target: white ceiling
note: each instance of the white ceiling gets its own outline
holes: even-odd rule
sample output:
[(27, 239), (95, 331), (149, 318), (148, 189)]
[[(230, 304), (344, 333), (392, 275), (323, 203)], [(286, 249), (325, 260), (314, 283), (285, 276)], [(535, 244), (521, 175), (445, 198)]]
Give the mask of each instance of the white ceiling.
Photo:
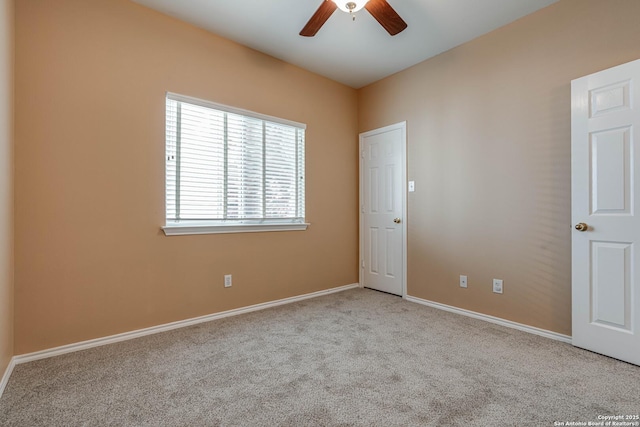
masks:
[(389, 3), (408, 24), (408, 28), (392, 38), (365, 9), (358, 11), (354, 22), (347, 13), (337, 9), (314, 38), (298, 36), (300, 31), (319, 6), (322, 0), (134, 0), (138, 3), (188, 22), (226, 38), (355, 88), (361, 87), (418, 63), (547, 6), (559, 0), (388, 0)]

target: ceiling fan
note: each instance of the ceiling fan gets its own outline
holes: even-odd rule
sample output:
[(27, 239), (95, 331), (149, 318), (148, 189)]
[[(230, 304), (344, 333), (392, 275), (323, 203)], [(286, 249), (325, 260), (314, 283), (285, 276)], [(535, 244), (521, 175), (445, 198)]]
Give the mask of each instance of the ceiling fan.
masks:
[(323, 0), (321, 5), (307, 23), (300, 33), (301, 36), (310, 37), (314, 36), (324, 24), (337, 8), (349, 13), (355, 18), (353, 14), (364, 7), (385, 29), (390, 35), (394, 36), (407, 28), (407, 24), (396, 12), (389, 4), (386, 0)]

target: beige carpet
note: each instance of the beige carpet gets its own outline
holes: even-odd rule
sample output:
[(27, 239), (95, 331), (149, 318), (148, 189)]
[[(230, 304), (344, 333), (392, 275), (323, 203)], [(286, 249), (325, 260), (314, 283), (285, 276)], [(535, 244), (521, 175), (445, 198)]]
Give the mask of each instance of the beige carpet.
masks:
[(357, 289), (125, 342), (16, 366), (0, 404), (0, 425), (5, 426), (326, 426), (553, 426), (555, 421), (598, 421), (598, 416), (640, 414), (640, 368), (537, 336), (407, 302), (399, 298), (369, 290)]

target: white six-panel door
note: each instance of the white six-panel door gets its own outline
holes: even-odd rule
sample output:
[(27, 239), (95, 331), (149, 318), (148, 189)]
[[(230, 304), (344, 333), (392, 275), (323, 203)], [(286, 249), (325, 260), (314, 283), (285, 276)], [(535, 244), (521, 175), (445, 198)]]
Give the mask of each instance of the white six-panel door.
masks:
[(572, 240), (572, 337), (574, 345), (635, 364), (640, 364), (640, 284), (638, 278), (640, 255), (635, 245), (640, 243), (640, 171), (637, 167), (640, 163), (640, 60), (586, 76), (572, 81), (572, 218), (574, 226)]
[(406, 225), (405, 227), (405, 167), (406, 123), (401, 123), (364, 133), (360, 135), (360, 146), (361, 160), (360, 164), (361, 240), (361, 284), (366, 287), (398, 295), (404, 295)]

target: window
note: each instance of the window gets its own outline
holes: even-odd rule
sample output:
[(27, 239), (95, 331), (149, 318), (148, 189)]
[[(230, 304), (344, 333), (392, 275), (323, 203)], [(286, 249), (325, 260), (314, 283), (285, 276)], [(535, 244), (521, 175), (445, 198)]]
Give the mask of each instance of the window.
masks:
[(170, 93), (166, 97), (166, 225), (163, 229), (167, 235), (257, 231), (304, 230), (307, 226), (304, 221), (305, 197), (304, 167), (305, 163), (304, 147), (305, 125)]

